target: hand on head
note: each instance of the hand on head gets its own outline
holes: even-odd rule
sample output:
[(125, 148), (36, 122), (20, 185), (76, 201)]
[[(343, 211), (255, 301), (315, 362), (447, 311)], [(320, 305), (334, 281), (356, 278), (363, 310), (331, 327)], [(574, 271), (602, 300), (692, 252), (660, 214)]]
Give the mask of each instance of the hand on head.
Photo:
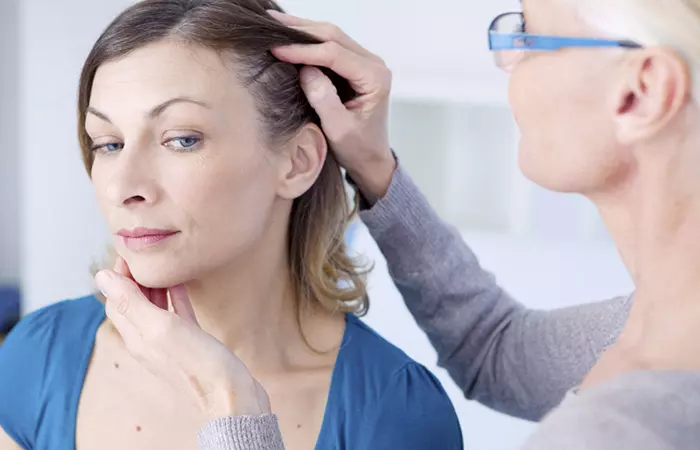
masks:
[[(282, 61), (305, 65), (301, 74), (302, 86), (310, 103), (321, 119), (323, 129), (340, 164), (344, 166), (370, 202), (374, 202), (386, 193), (396, 164), (390, 148), (388, 133), (389, 101), (392, 75), (383, 60), (362, 47), (334, 25), (299, 18), (275, 11), (268, 11), (272, 16), (288, 26), (310, 34), (324, 42), (320, 44), (290, 46), (273, 49), (273, 54)], [(328, 68), (348, 80), (359, 96), (345, 105), (341, 102), (330, 79), (317, 68), (318, 66)]]
[[(259, 415), (271, 412), (269, 399), (264, 389), (252, 376), (242, 361), (226, 347), (199, 326), (185, 286), (180, 285), (167, 289), (152, 289), (141, 286), (134, 280), (125, 261), (119, 257), (114, 270), (103, 270), (96, 275), (96, 283), (106, 298), (106, 314), (121, 336), (129, 352), (143, 365), (156, 376), (190, 397), (209, 419), (234, 415)], [(172, 313), (168, 308), (168, 297), (172, 306)]]

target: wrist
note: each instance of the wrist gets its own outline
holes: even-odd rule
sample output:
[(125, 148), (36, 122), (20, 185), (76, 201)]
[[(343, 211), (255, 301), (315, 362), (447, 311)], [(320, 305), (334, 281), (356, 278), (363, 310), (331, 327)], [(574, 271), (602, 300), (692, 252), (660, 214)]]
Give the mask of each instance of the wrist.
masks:
[(238, 403), (234, 389), (227, 390), (222, 388), (222, 389), (207, 394), (201, 401), (202, 410), (205, 416), (209, 420), (214, 420), (223, 417), (231, 417), (239, 415), (240, 413), (237, 403)]
[(370, 205), (374, 205), (377, 201), (386, 195), (390, 187), (394, 172), (397, 166), (397, 161), (392, 152), (387, 156), (389, 157), (373, 161), (355, 169), (348, 168), (348, 174), (359, 190), (362, 195)]
[(204, 397), (203, 403), (205, 416), (211, 420), (221, 417), (240, 416), (259, 416), (271, 413), (271, 409), (269, 397), (267, 393), (259, 383), (251, 377), (248, 381), (238, 382), (234, 387), (228, 383), (224, 383), (216, 390)]

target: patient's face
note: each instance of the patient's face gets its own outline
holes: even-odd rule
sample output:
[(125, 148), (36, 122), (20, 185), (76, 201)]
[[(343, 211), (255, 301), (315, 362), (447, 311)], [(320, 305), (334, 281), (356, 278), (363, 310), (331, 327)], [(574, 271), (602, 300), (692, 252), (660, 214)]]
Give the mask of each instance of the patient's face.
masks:
[(86, 128), (94, 144), (95, 157), (92, 178), (98, 201), (115, 240), (117, 250), (127, 261), (136, 280), (147, 287), (165, 287), (199, 278), (238, 262), (259, 243), (272, 222), (273, 212), (278, 206), (276, 191), (278, 178), (271, 152), (264, 147), (260, 125), (252, 95), (240, 84), (232, 67), (214, 52), (169, 41), (164, 41), (141, 49), (122, 59), (105, 64), (98, 70), (94, 82)]

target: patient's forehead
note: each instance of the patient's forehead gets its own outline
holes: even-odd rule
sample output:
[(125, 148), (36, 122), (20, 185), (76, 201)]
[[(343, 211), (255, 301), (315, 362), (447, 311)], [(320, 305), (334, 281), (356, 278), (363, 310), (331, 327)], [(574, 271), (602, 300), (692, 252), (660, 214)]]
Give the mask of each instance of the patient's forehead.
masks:
[(252, 96), (239, 80), (235, 70), (233, 59), (228, 60), (220, 53), (210, 49), (173, 40), (163, 40), (140, 48), (124, 57), (104, 64), (98, 69), (94, 80), (91, 98), (91, 106), (102, 111), (107, 110), (113, 114), (118, 114), (125, 111), (115, 111), (115, 109), (125, 109), (130, 114), (141, 112), (145, 114), (153, 106), (173, 98), (192, 98), (209, 104), (214, 110), (235, 108), (242, 109), (254, 107)]

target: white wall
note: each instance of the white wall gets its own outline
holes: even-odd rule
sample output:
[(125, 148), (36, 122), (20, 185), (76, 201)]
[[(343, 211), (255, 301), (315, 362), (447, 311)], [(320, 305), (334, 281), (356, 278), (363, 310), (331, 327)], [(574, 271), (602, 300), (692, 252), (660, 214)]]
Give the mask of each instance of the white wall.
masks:
[(353, 38), (384, 58), (394, 73), (394, 96), (406, 99), (453, 102), (466, 100), (484, 103), (505, 102), (507, 75), (495, 68), (487, 44), (487, 31), (490, 21), (499, 13), (519, 10), (519, 0), (491, 0), (485, 1), (443, 0), (278, 0), (289, 12), (318, 20), (330, 21), (339, 25)]
[(60, 0), (21, 0), (21, 70), (23, 82), (20, 90), (21, 112), (20, 138), (22, 143), (20, 154), (21, 174), (22, 235), (21, 240), (22, 264), (22, 287), (26, 310), (30, 311), (53, 301), (86, 293), (90, 283), (89, 265), (100, 252), (105, 233), (102, 221), (99, 217), (90, 184), (81, 163), (76, 134), (76, 111), (78, 78), (83, 61), (100, 32), (125, 4), (124, 0)]
[(0, 135), (2, 139), (0, 146), (0, 284), (19, 282), (19, 205), (18, 201), (19, 191), (19, 148), (20, 142), (18, 133), (19, 123), (18, 119), (19, 51), (17, 40), (19, 36), (18, 15), (18, 0), (0, 0)]

